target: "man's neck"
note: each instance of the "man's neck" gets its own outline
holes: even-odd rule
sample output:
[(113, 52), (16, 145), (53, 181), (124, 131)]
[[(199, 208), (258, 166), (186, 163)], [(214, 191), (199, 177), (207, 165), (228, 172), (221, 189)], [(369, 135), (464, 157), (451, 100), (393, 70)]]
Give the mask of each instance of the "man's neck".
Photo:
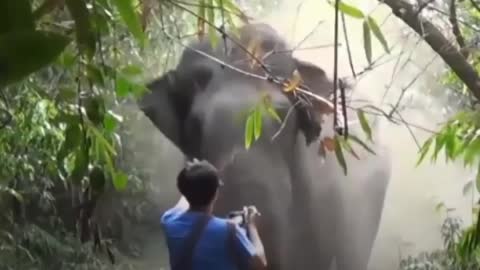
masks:
[(191, 206), (190, 208), (189, 206), (189, 211), (194, 212), (198, 212), (210, 215), (212, 214), (213, 210), (211, 206), (197, 207), (195, 207)]

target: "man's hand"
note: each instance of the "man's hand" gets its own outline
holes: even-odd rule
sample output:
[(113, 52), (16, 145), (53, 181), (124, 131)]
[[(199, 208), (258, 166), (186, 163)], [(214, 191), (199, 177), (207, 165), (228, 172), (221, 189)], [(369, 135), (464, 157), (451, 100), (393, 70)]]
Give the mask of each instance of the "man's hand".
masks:
[(256, 218), (261, 215), (260, 213), (255, 206), (247, 206), (249, 207), (244, 207), (245, 219), (245, 223), (248, 225), (253, 224), (251, 225), (256, 225)]

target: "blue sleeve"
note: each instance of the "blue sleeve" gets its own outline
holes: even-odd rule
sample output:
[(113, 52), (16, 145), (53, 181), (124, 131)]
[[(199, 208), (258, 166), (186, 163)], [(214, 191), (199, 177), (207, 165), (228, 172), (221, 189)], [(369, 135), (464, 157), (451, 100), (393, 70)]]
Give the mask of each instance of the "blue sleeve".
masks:
[(251, 241), (247, 237), (245, 229), (242, 228), (237, 225), (236, 226), (236, 232), (235, 243), (236, 247), (239, 252), (240, 257), (243, 262), (248, 263), (251, 257), (252, 257), (256, 254), (256, 250)]
[(164, 212), (162, 216), (161, 217), (161, 223), (163, 224), (168, 223), (168, 221), (184, 212), (184, 210), (180, 208), (176, 207), (173, 207)]

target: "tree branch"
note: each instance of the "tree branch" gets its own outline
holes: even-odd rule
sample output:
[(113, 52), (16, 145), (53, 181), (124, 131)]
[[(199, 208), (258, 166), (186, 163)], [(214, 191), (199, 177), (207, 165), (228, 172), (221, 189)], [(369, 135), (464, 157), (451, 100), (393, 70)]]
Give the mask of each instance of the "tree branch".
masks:
[(450, 5), (449, 9), (450, 11), (449, 20), (452, 26), (452, 31), (456, 39), (462, 53), (465, 58), (468, 58), (468, 51), (466, 50), (466, 46), (464, 37), (463, 37), (458, 23), (456, 9), (456, 0), (450, 0)]
[[(405, 0), (383, 0), (384, 3), (390, 7), (395, 15), (402, 20), (420, 35), (424, 37), (425, 40), (429, 45), (446, 63), (452, 70), (465, 84), (476, 98), (480, 100), (480, 77), (474, 68), (468, 63), (466, 58), (462, 55), (460, 51), (454, 47), (436, 26), (427, 20), (426, 20), (420, 15), (416, 16), (416, 11), (414, 7)], [(444, 49), (446, 46), (448, 49)]]

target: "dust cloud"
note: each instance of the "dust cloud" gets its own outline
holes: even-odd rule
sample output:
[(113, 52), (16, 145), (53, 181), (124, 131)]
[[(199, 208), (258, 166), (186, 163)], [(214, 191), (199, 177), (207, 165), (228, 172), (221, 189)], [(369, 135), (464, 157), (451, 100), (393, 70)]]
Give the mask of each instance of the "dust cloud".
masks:
[[(400, 257), (406, 255), (441, 247), (440, 226), (445, 217), (445, 212), (436, 211), (436, 207), (441, 201), (449, 208), (455, 208), (450, 214), (461, 217), (465, 223), (471, 222), (471, 196), (464, 196), (462, 192), (463, 186), (472, 177), (472, 173), (465, 170), (461, 164), (443, 163), (441, 157), (436, 165), (427, 163), (415, 169), (418, 149), (410, 131), (404, 126), (394, 124), (382, 119), (379, 124), (380, 140), (389, 146), (393, 154), (393, 176), (390, 182), (380, 227), (370, 262), (370, 270), (397, 269)], [(410, 29), (390, 14), (388, 7), (379, 5), (377, 0), (352, 0), (348, 1), (368, 12), (379, 22), (389, 44), (393, 48), (391, 54), (383, 57), (376, 68), (357, 78), (353, 95), (353, 99), (367, 99), (377, 106), (384, 108), (389, 104), (395, 104), (402, 89), (407, 85), (420, 73), (422, 74), (404, 95), (409, 105), (402, 109), (402, 116), (409, 122), (430, 130), (438, 130), (439, 123), (447, 118), (442, 113), (444, 101), (432, 98), (427, 94), (427, 90), (441, 89), (437, 75), (442, 71), (443, 63), (428, 46), (418, 41), (418, 36), (412, 34)], [(271, 25), (287, 38), (292, 47), (299, 46), (294, 55), (299, 58), (312, 62), (322, 67), (332, 76), (333, 70), (334, 9), (325, 1), (311, 0), (300, 1), (286, 0), (259, 20)], [(148, 140), (155, 143), (137, 150), (146, 157), (142, 164), (150, 177), (154, 179), (152, 197), (161, 205), (172, 205), (176, 201), (178, 194), (173, 191), (174, 175), (182, 164), (181, 153), (167, 141), (145, 117), (139, 117), (138, 122), (137, 133), (148, 134)], [(346, 17), (353, 62), (358, 73), (367, 66), (363, 45), (362, 22)], [(145, 248), (146, 254), (141, 260), (150, 266), (141, 267), (142, 270), (156, 269), (166, 266), (165, 248), (160, 235), (153, 235)], [(342, 31), (339, 32), (339, 40), (342, 44), (339, 51), (339, 77), (352, 76)], [(428, 137), (430, 133), (411, 126), (414, 137), (421, 143)], [(373, 60), (384, 54), (382, 46), (373, 38)], [(403, 50), (405, 53), (400, 64), (396, 64), (398, 56)], [(401, 66), (409, 56), (411, 59), (407, 65)], [(388, 94), (383, 96), (388, 87)]]
[[(397, 269), (400, 257), (441, 247), (440, 227), (446, 215), (444, 211), (437, 211), (436, 206), (443, 202), (447, 208), (455, 208), (448, 214), (460, 217), (468, 224), (472, 219), (471, 210), (472, 196), (464, 196), (462, 191), (465, 183), (472, 178), (472, 172), (465, 170), (461, 164), (443, 163), (441, 157), (436, 164), (425, 163), (415, 169), (418, 156), (418, 148), (413, 137), (421, 144), (430, 134), (426, 131), (413, 127), (408, 128), (382, 120), (379, 124), (380, 140), (391, 148), (393, 159), (392, 178), (388, 189), (379, 233), (376, 240), (369, 268), (377, 270)], [(417, 76), (421, 74), (405, 94), (401, 116), (410, 123), (428, 130), (438, 130), (440, 122), (446, 120), (446, 116), (442, 114), (442, 108), (446, 103), (439, 99), (434, 99), (427, 94), (427, 90), (438, 89), (442, 87), (438, 82), (438, 74), (442, 71), (443, 63), (427, 45), (418, 41), (419, 37), (393, 15), (387, 7), (374, 0), (348, 1), (367, 12), (377, 20), (392, 50), (390, 54), (380, 59), (375, 69), (357, 78), (352, 99), (368, 99), (377, 107), (388, 108), (387, 104), (395, 104), (403, 88), (411, 83)], [(326, 1), (311, 0), (299, 1), (288, 0), (279, 6), (266, 17), (261, 20), (270, 24), (289, 40), (292, 47), (299, 47), (293, 54), (298, 58), (315, 63), (325, 69), (331, 76), (333, 72), (334, 10)], [(357, 74), (367, 66), (363, 43), (362, 21), (346, 17), (347, 30), (352, 53), (352, 58)], [(340, 27), (339, 36), (339, 77), (352, 76), (346, 49), (343, 32)], [(380, 57), (384, 52), (380, 43), (372, 36), (373, 44), (373, 59)], [(397, 64), (398, 55), (404, 52), (401, 62)], [(404, 63), (410, 56), (410, 60), (405, 66)]]

